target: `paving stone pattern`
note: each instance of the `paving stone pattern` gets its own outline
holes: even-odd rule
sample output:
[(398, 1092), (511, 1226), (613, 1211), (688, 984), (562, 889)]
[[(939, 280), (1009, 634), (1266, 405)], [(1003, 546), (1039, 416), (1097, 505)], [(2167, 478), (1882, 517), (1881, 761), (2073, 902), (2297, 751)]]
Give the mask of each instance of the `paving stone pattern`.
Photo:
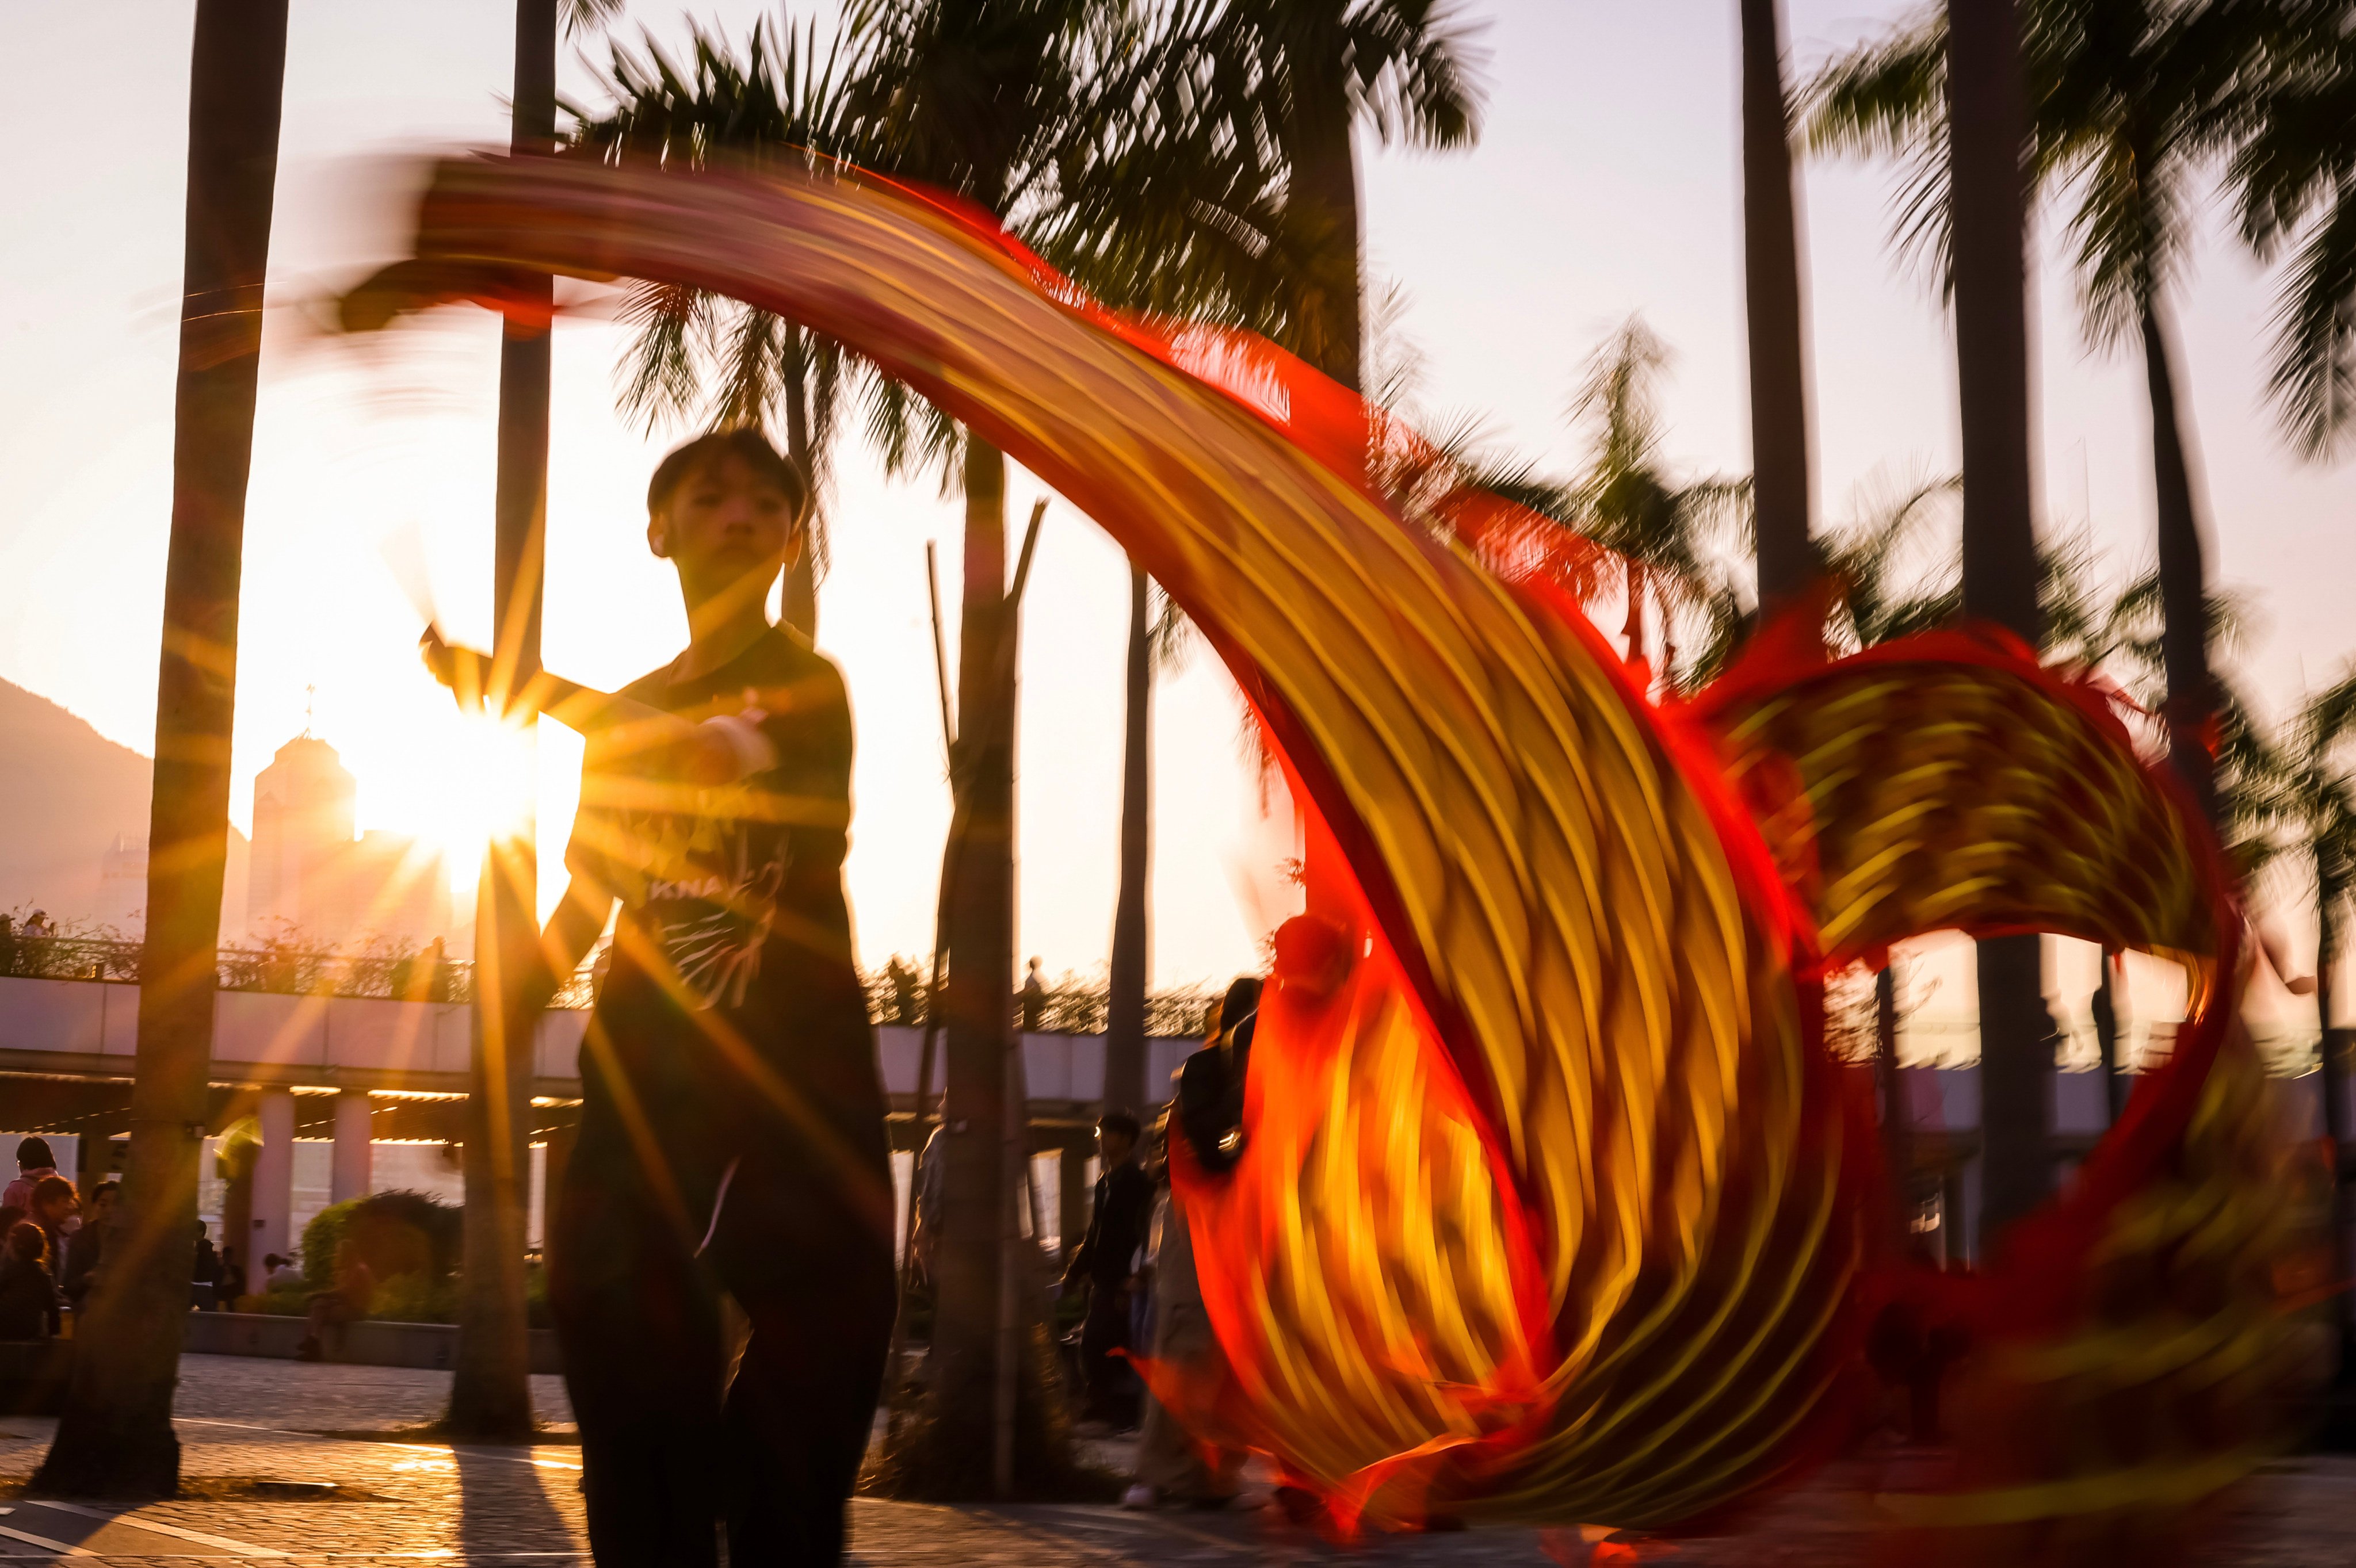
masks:
[[(430, 1418), (446, 1390), (446, 1374), (411, 1370), (307, 1365), (252, 1358), (184, 1357), (179, 1425), (190, 1482), (332, 1481), (369, 1499), (281, 1500), (216, 1484), (203, 1489), (230, 1495), (122, 1507), (28, 1500), (20, 1488), (47, 1446), (53, 1422), (0, 1420), (0, 1564), (267, 1564), (276, 1568), (424, 1562), (548, 1568), (584, 1563), (577, 1448), (565, 1445), (500, 1447), (321, 1437), (320, 1431), (385, 1431)], [(853, 1563), (974, 1568), (1172, 1568), (1190, 1563), (1240, 1568), (1364, 1563), (1374, 1568), (1542, 1568), (1554, 1560), (1535, 1531), (1499, 1529), (1377, 1541), (1344, 1552), (1286, 1522), (1276, 1509), (1138, 1514), (1094, 1505), (952, 1508), (861, 1499), (853, 1504)], [(2287, 1460), (2238, 1495), (2202, 1561), (2265, 1568), (2344, 1568), (2356, 1563), (2356, 1460)], [(1848, 1461), (1778, 1502), (1738, 1535), (1687, 1544), (1650, 1562), (1698, 1568), (1864, 1568), (1879, 1524), (1869, 1497), (1904, 1458)], [(558, 1379), (535, 1378), (534, 1394), (545, 1420), (569, 1421)]]

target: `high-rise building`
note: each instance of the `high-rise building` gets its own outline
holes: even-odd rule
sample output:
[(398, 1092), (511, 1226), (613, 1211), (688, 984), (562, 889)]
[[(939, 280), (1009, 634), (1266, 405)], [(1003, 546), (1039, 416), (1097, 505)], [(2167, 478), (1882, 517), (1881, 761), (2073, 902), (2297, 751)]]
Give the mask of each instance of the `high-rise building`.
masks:
[(305, 732), (279, 748), (273, 763), (255, 776), (252, 809), (253, 835), (246, 919), (250, 928), (286, 928), (309, 940), (337, 944), (374, 936), (423, 940), (447, 933), (450, 912), (445, 871), (439, 853), (412, 838), (380, 831), (356, 836), (356, 780), (329, 744)]
[(118, 833), (102, 857), (96, 917), (101, 924), (135, 934), (141, 925), (145, 902), (148, 863), (148, 839), (144, 836)]

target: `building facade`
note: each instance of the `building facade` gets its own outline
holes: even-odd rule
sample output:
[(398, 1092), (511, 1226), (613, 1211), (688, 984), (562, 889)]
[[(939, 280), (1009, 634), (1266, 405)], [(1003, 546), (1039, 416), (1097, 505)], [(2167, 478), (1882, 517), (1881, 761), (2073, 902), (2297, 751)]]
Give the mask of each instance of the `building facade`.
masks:
[(439, 852), (412, 838), (375, 829), (361, 836), (356, 828), (357, 782), (331, 745), (305, 732), (279, 748), (272, 763), (256, 774), (252, 805), (252, 844), (246, 914), (248, 931), (260, 934), (287, 933), (309, 941), (339, 944), (378, 937), (417, 943), (448, 933), (451, 914), (446, 870)]

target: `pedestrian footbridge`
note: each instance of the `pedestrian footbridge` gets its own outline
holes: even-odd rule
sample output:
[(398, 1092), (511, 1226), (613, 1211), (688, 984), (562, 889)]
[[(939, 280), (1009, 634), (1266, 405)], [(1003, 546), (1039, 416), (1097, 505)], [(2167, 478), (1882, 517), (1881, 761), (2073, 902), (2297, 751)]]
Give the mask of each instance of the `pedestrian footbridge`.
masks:
[[(223, 988), (217, 994), (209, 1133), (252, 1116), (260, 1132), (250, 1256), (290, 1250), (308, 1210), (388, 1186), (457, 1186), (454, 1158), (420, 1175), (417, 1145), (447, 1155), (462, 1139), (472, 1019), (466, 1001)], [(73, 1141), (60, 1160), (83, 1173), (120, 1169), (137, 1039), (137, 987), (121, 980), (0, 976), (0, 1132), (39, 1132)], [(1104, 1037), (1099, 1030), (1049, 1029), (1020, 1033), (1032, 1151), (1046, 1235), (1076, 1235), (1084, 1211), (1092, 1125), (1103, 1097)], [(1904, 1068), (1918, 1227), (1938, 1249), (1973, 1234), (1978, 1181), (1979, 1096), (1975, 1066)], [(579, 1060), (587, 1011), (561, 1006), (541, 1016), (533, 1040), (535, 1170), (558, 1168), (568, 1153), (580, 1095)], [(2051, 1079), (2051, 1125), (2056, 1162), (2073, 1164), (2108, 1125), (2108, 1094), (2100, 1072), (2060, 1071)], [(918, 1138), (916, 1084), (923, 1030), (900, 1022), (879, 1024), (880, 1055), (903, 1178)], [(2288, 1137), (2321, 1135), (2317, 1074), (2286, 1079)], [(1149, 1083), (1166, 1084), (1194, 1040), (1176, 1036), (1149, 1040)], [(297, 1189), (298, 1161), (316, 1170), (326, 1154), (326, 1181)], [(890, 997), (879, 992), (877, 1010), (892, 1017)]]

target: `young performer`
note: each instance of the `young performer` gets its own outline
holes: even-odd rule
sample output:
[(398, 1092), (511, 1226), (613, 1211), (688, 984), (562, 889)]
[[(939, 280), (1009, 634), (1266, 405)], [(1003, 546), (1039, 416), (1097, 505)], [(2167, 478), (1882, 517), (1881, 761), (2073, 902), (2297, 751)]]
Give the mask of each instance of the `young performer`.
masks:
[[(648, 488), (648, 546), (675, 566), (689, 614), (691, 645), (674, 662), (612, 695), (543, 677), (524, 699), (588, 736), (581, 805), (566, 861), (572, 884), (544, 934), (541, 1002), (592, 946), (617, 900), (622, 911), (581, 1054), (584, 1100), (578, 1142), (552, 1211), (550, 1294), (582, 1438), (589, 1538), (601, 1564), (712, 1564), (719, 1520), (734, 1563), (836, 1563), (843, 1553), (845, 1506), (866, 1447), (895, 1307), (884, 1104), (842, 888), (853, 733), (841, 674), (800, 637), (766, 621), (768, 591), (803, 546), (809, 483), (757, 433), (739, 430), (691, 442), (663, 459)], [(427, 663), (462, 695), (480, 688), (483, 658), (427, 634)], [(730, 1376), (719, 1308), (725, 1291), (750, 1318), (751, 1337)]]

